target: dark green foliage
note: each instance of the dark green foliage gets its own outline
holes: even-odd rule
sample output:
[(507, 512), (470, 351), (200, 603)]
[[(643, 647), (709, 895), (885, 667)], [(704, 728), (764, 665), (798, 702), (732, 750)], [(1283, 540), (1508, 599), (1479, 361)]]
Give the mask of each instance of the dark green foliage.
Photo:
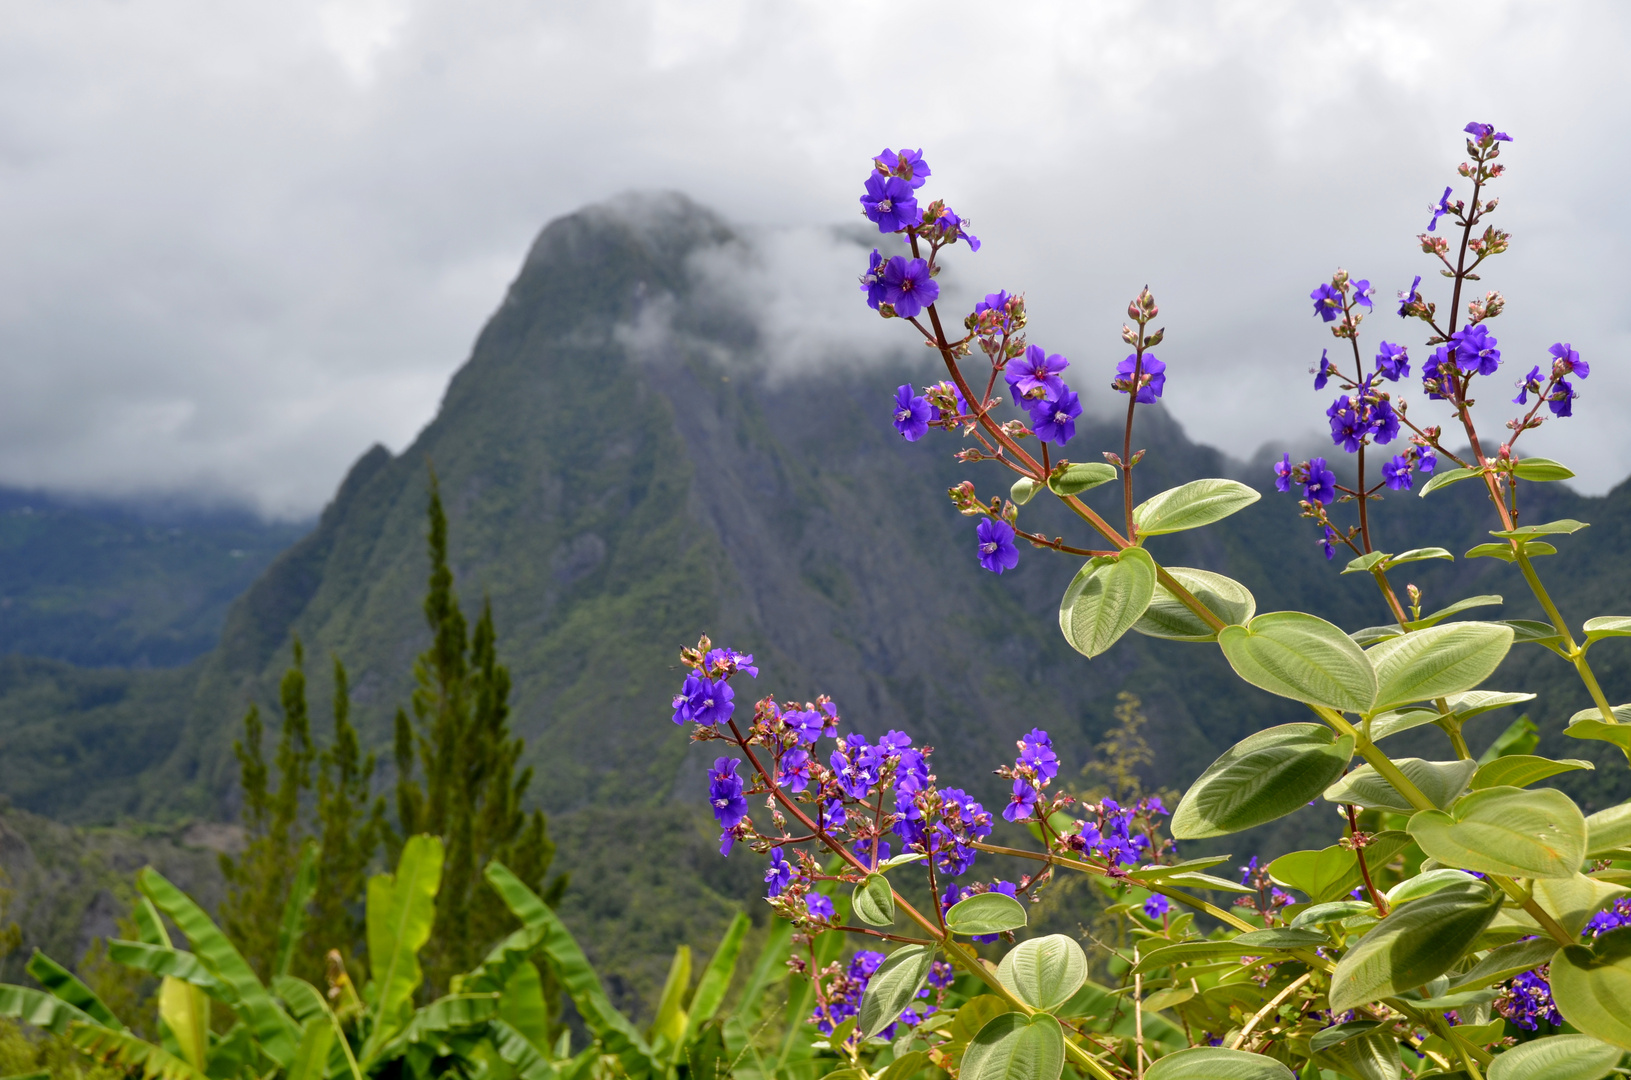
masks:
[[(481, 870), (494, 858), (508, 865), (529, 888), (541, 894), (554, 851), (541, 811), (526, 812), (521, 803), (533, 776), (531, 768), (516, 770), (525, 742), (509, 731), (511, 679), (508, 669), (498, 661), (491, 605), (486, 603), (472, 635), (460, 609), (447, 559), (449, 529), (434, 470), (429, 480), (428, 541), (431, 569), (423, 611), (432, 633), (432, 646), (417, 659), (412, 704), (417, 731), (400, 709), (396, 721), (397, 803), (402, 836), (425, 833), (443, 837), (447, 852), (434, 929), (426, 958), (427, 985), (440, 990), (454, 973), (469, 970), (491, 944), (515, 925), (496, 894), (482, 885)], [(545, 897), (553, 904), (566, 884), (561, 877)], [(416, 766), (425, 780), (415, 780)]]

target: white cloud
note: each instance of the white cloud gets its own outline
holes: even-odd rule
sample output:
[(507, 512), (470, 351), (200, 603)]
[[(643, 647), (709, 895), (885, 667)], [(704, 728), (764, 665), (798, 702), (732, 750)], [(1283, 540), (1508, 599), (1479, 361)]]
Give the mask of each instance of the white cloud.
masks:
[(830, 224), (851, 224), (864, 160), (884, 144), (923, 146), (936, 170), (933, 187), (973, 220), (987, 246), (946, 280), (969, 294), (1000, 286), (1028, 292), (1034, 337), (1088, 372), (1114, 364), (1124, 302), (1147, 281), (1162, 301), (1171, 410), (1197, 435), (1245, 454), (1282, 431), (1287, 441), (1319, 430), (1322, 407), (1303, 374), (1326, 340), (1308, 315), (1307, 290), (1339, 263), (1393, 291), (1424, 265), (1410, 241), (1457, 159), (1461, 123), (1487, 117), (1516, 134), (1502, 212), (1517, 242), (1490, 275), (1512, 302), (1496, 329), (1510, 358), (1538, 357), (1553, 339), (1570, 339), (1595, 366), (1575, 420), (1541, 430), (1533, 447), (1566, 458), (1599, 491), (1631, 471), (1631, 432), (1616, 422), (1631, 394), (1631, 371), (1611, 361), (1629, 336), (1617, 261), (1631, 231), (1617, 181), (1627, 164), (1626, 9), (1607, 2), (1301, 4), (1287, 1), (1011, 5), (623, 0), (591, 5), (414, 0), (285, 0), (224, 5), (197, 0), (22, 0), (9, 6), (0, 48), (0, 480), (94, 491), (193, 490), (245, 497), (271, 513), (311, 512), (372, 440), (401, 448), (424, 423), (539, 227), (549, 218), (630, 187), (680, 188), (734, 220), (762, 226), (765, 275), (800, 287), (761, 298), (797, 334), (778, 344), (790, 364), (818, 331), (857, 349), (879, 331), (868, 311), (805, 284), (841, 271), (845, 291), (858, 271), (823, 239)]

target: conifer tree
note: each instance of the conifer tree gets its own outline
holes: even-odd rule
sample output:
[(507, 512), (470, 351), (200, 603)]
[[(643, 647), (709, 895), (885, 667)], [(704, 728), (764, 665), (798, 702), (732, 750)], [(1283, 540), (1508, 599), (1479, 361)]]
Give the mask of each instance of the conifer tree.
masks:
[[(547, 890), (544, 883), (554, 852), (541, 811), (526, 812), (521, 804), (532, 777), (531, 768), (516, 770), (524, 742), (509, 735), (510, 672), (498, 661), (490, 602), (486, 604), (472, 636), (459, 606), (448, 561), (447, 521), (433, 469), (429, 480), (428, 537), (431, 570), (424, 608), (433, 643), (416, 661), (412, 707), (415, 723), (399, 708), (396, 719), (397, 807), (403, 836), (429, 832), (443, 837), (447, 852), (433, 930), (426, 957), (427, 984), (445, 990), (450, 975), (470, 968), (514, 923), (501, 901), (482, 881), (483, 867), (498, 858), (550, 903), (557, 901), (566, 881), (558, 876)], [(424, 782), (414, 779), (416, 765)]]

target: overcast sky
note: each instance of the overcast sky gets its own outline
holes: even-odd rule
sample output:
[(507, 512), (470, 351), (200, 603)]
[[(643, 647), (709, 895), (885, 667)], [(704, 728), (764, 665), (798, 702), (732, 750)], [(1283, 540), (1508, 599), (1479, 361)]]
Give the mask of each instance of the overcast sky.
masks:
[[(853, 222), (867, 159), (885, 145), (922, 147), (935, 172), (930, 187), (973, 221), (987, 246), (953, 271), (961, 287), (1026, 291), (1034, 340), (1071, 357), (1084, 395), (1104, 397), (1126, 299), (1148, 281), (1164, 309), (1169, 407), (1195, 436), (1241, 454), (1318, 435), (1325, 402), (1305, 373), (1328, 342), (1306, 295), (1339, 264), (1373, 281), (1386, 298), (1429, 267), (1412, 242), (1462, 154), (1462, 124), (1487, 119), (1513, 134), (1499, 218), (1516, 240), (1486, 278), (1511, 304), (1493, 327), (1509, 360), (1485, 398), (1491, 402), (1556, 339), (1569, 340), (1594, 367), (1574, 419), (1546, 426), (1529, 449), (1565, 458), (1597, 492), (1631, 473), (1626, 271), (1629, 7), (1613, 3), (1080, 3), (858, 3), (773, 0), (602, 0), (582, 2), (8, 0), (0, 43), (0, 482), (102, 493), (179, 492), (244, 500), (272, 515), (308, 515), (327, 499), (350, 462), (376, 440), (399, 451), (426, 422), (537, 231), (548, 219), (627, 188), (679, 188), (743, 224), (800, 228)], [(835, 341), (865, 340), (871, 315), (849, 292), (859, 265), (840, 274), (789, 271), (788, 284), (837, 321)], [(1373, 331), (1421, 352), (1420, 335), (1389, 316)]]

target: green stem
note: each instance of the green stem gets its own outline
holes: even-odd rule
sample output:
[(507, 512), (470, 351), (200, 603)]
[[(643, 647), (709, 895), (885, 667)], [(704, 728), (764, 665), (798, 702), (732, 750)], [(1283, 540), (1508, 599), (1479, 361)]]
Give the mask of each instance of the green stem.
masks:
[(1553, 626), (1564, 639), (1566, 656), (1571, 662), (1600, 712), (1604, 723), (1618, 723), (1613, 710), (1587, 661), (1584, 648), (1576, 644), (1565, 620), (1538, 576), (1529, 557), (1522, 550), (1522, 542), (1514, 540), (1517, 564), (1532, 592), (1541, 604)]

